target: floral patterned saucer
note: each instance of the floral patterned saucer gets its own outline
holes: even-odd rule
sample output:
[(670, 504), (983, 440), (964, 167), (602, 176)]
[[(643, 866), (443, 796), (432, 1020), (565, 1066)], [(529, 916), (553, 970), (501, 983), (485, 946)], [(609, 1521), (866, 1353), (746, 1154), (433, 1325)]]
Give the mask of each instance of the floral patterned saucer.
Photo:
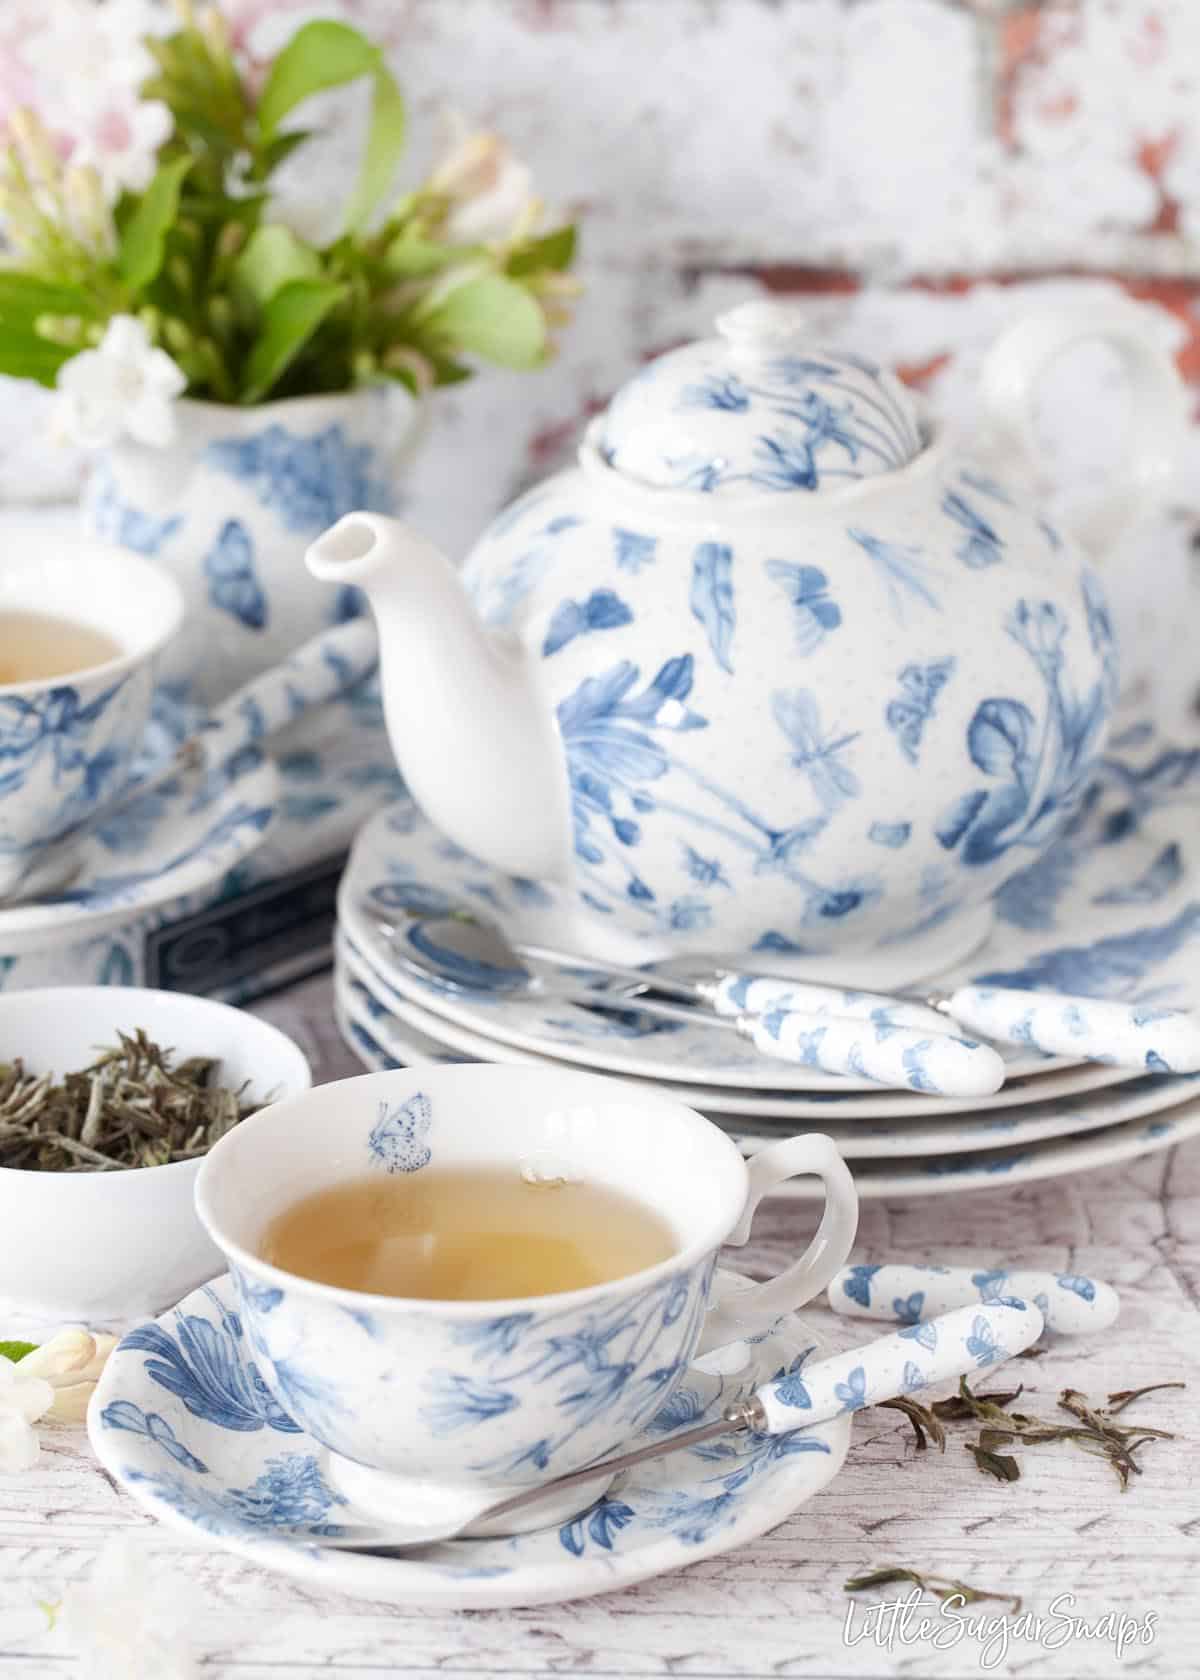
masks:
[[(439, 1609), (520, 1606), (574, 1599), (612, 1591), (725, 1552), (774, 1528), (832, 1480), (844, 1462), (851, 1434), (850, 1415), (787, 1436), (720, 1439), (637, 1467), (571, 1522), (511, 1538), (461, 1539), (425, 1547), (399, 1559), (377, 1559), (320, 1549), (319, 1540), (343, 1522), (368, 1521), (333, 1492), (324, 1473), (324, 1448), (303, 1433), (269, 1396), (254, 1366), (227, 1277), (192, 1293), (175, 1309), (130, 1331), (110, 1358), (89, 1409), (88, 1432), (98, 1459), (131, 1495), (164, 1523), (279, 1572), (327, 1589), (381, 1602)], [(793, 1316), (739, 1359), (726, 1349), (697, 1363), (646, 1433), (653, 1438), (704, 1421), (745, 1388), (803, 1364), (819, 1341)], [(718, 1274), (718, 1287), (738, 1288), (730, 1274)], [(300, 1527), (312, 1539), (280, 1534)]]
[[(0, 908), (0, 950), (15, 954), (38, 949), (48, 937), (68, 932), (79, 941), (128, 921), (144, 911), (202, 889), (262, 845), (279, 807), (279, 776), (274, 762), (255, 746), (238, 753), (214, 769), (194, 772), (153, 790), (97, 826), (80, 841), (80, 867), (74, 879), (57, 892), (32, 902)], [(139, 767), (149, 773), (189, 734), (191, 719), (160, 689)]]
[[(1037, 1101), (1001, 1114), (967, 1112), (943, 1117), (841, 1119), (841, 1109), (828, 1110), (815, 1123), (850, 1161), (896, 1161), (911, 1157), (940, 1157), (947, 1160), (958, 1155), (1051, 1141), (1176, 1109), (1200, 1092), (1200, 1074), (1132, 1078), (1118, 1088), (1054, 1101)], [(485, 1058), (462, 1057), (398, 1018), (341, 964), (335, 979), (335, 999), (342, 1036), (359, 1057), (369, 1052), (374, 1069), (388, 1063), (417, 1067), (423, 1063)], [(785, 1110), (776, 1115), (747, 1118), (723, 1112), (718, 1103), (701, 1102), (686, 1088), (654, 1082), (654, 1090), (700, 1109), (749, 1153), (781, 1135), (792, 1135), (801, 1122)], [(502, 1052), (485, 1059), (511, 1060)], [(513, 1060), (536, 1061), (519, 1052)]]
[[(1200, 831), (1194, 806), (1200, 793), (1200, 745), (1171, 746), (1144, 722), (1122, 727), (1094, 785), (1058, 842), (995, 895), (995, 927), (982, 951), (936, 982), (941, 990), (968, 983), (1019, 987), (1185, 1008), (1200, 1003)], [(465, 903), (536, 942), (540, 916), (552, 913), (546, 887), (504, 876), (447, 841), (408, 801), (380, 813), (359, 835), (338, 899), (340, 924), (398, 992), (440, 1016), (514, 1046), (599, 1070), (681, 1082), (794, 1091), (871, 1089), (870, 1084), (771, 1061), (720, 1028), (665, 1023), (632, 1013), (617, 1016), (540, 998), (483, 992), (451, 994), (397, 970), (371, 916), (404, 910), (442, 914)], [(1046, 1071), (1055, 1063), (1012, 1046), (1005, 1059), (1009, 1079)], [(772, 955), (765, 952), (757, 962), (769, 969)]]

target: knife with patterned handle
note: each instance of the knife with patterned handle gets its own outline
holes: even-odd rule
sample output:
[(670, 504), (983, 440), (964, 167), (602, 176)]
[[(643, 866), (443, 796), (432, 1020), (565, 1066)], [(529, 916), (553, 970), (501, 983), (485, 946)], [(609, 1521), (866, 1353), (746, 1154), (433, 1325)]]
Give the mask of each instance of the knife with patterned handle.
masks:
[(948, 1023), (991, 1040), (1020, 1045), (1038, 1052), (1159, 1073), (1200, 1072), (1200, 1019), (1192, 1012), (1099, 999), (992, 986), (964, 986), (948, 994), (934, 992), (901, 998), (749, 974), (727, 973), (708, 981), (693, 981), (703, 999), (721, 1016), (786, 1007), (916, 1027), (933, 1017), (944, 1031)]
[(973, 1304), (988, 1305), (1014, 1297), (1037, 1304), (1048, 1329), (1062, 1334), (1079, 1334), (1106, 1329), (1117, 1320), (1120, 1304), (1116, 1291), (1106, 1282), (1073, 1273), (1057, 1273), (1044, 1269), (971, 1266), (951, 1267), (900, 1263), (850, 1265), (842, 1269), (828, 1285), (827, 1300), (836, 1313), (855, 1318), (890, 1319), (910, 1326), (948, 1310)]

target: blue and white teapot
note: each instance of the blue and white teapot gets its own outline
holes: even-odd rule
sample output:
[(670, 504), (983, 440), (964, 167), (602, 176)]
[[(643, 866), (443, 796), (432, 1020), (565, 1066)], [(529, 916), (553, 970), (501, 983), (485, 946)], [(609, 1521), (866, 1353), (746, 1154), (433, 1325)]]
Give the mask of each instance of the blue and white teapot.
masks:
[[(538, 886), (556, 937), (598, 955), (648, 959), (690, 950), (794, 959), (796, 971), (899, 980), (955, 961), (985, 935), (992, 893), (1047, 846), (1076, 807), (1102, 748), (1118, 682), (1113, 635), (1101, 585), (1082, 557), (1170, 473), (1185, 414), (1180, 380), (1130, 308), (1090, 317), (1029, 317), (994, 348), (984, 369), (987, 470), (951, 450), (912, 392), (860, 357), (813, 347), (790, 307), (753, 302), (720, 319), (717, 337), (667, 353), (639, 372), (588, 430), (576, 466), (527, 493), (490, 525), (460, 574), (422, 538), (380, 515), (350, 514), (311, 547), (307, 562), (316, 576), (365, 589), (379, 624), (387, 722), (397, 760), (417, 802), (451, 840), (494, 867)], [(1075, 549), (991, 462), (1026, 445), (1032, 390), (1045, 363), (1074, 340), (1100, 336), (1120, 350), (1131, 376), (1135, 441), (1126, 477)]]

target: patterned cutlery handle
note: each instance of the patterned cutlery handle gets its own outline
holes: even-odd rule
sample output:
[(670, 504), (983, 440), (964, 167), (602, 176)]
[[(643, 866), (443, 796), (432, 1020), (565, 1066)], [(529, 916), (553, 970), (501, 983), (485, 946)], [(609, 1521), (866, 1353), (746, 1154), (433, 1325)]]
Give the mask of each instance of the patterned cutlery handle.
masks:
[(880, 1026), (908, 1027), (923, 1033), (946, 1033), (954, 1025), (930, 1007), (891, 996), (766, 976), (728, 972), (709, 982), (699, 982), (703, 999), (719, 1016), (760, 1015), (775, 1009), (798, 1009), (814, 1015), (869, 1021)]
[(737, 1031), (768, 1056), (794, 1062), (826, 1073), (854, 1076), (893, 1088), (938, 1095), (969, 1096), (992, 1094), (1003, 1085), (1005, 1073), (1001, 1058), (989, 1047), (943, 1032), (935, 1034), (789, 1010), (774, 1010), (760, 1016), (740, 1015), (734, 1021)]
[(826, 1295), (831, 1308), (840, 1315), (871, 1319), (889, 1319), (911, 1325), (951, 1309), (977, 1303), (989, 1305), (1014, 1297), (1036, 1304), (1050, 1330), (1068, 1335), (1108, 1329), (1117, 1319), (1120, 1305), (1116, 1291), (1109, 1284), (1078, 1275), (1023, 1268), (946, 1267), (909, 1264), (859, 1265), (845, 1267), (831, 1281)]
[(999, 1363), (1033, 1344), (1043, 1331), (1043, 1318), (1035, 1304), (1015, 1300), (964, 1307), (883, 1337), (809, 1367), (801, 1362), (755, 1392), (766, 1416), (766, 1433), (783, 1433), (904, 1394), (912, 1393)]
[(373, 619), (367, 617), (349, 622), (311, 638), (284, 661), (250, 681), (214, 709), (199, 735), (207, 763), (221, 764), (246, 747), (258, 743), (285, 727), (307, 710), (326, 703), (356, 685), (374, 669), (378, 659), (378, 641)]
[(992, 1039), (1023, 1045), (1046, 1053), (1158, 1073), (1188, 1073), (1200, 1070), (1200, 1017), (1184, 1011), (996, 987), (968, 986), (955, 991), (946, 1002), (946, 1012), (962, 1027)]

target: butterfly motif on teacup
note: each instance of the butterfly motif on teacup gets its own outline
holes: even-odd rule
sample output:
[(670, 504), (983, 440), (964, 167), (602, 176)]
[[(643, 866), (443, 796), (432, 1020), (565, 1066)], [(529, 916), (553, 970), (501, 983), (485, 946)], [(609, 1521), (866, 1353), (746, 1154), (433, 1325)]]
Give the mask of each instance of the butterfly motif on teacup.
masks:
[(429, 1162), (432, 1154), (427, 1141), (432, 1115), (430, 1101), (424, 1093), (418, 1092), (401, 1104), (393, 1106), (384, 1101), (380, 1102), (378, 1118), (368, 1137), (367, 1144), (372, 1164), (389, 1173), (417, 1171)]
[(267, 626), (268, 603), (257, 576), (252, 540), (244, 525), (238, 519), (229, 519), (224, 523), (213, 546), (203, 562), (211, 604), (237, 618), (247, 629), (262, 630)]
[(888, 703), (885, 715), (887, 725), (896, 736), (902, 751), (912, 764), (918, 763), (920, 746), (926, 725), (935, 714), (935, 704), (938, 696), (955, 671), (956, 661), (952, 656), (925, 665), (909, 664), (900, 673), (901, 694)]
[(793, 607), (793, 621), (797, 651), (803, 656), (810, 655), (819, 647), (827, 634), (840, 626), (842, 621), (841, 610), (828, 594), (829, 585), (826, 574), (818, 568), (779, 560), (767, 560), (766, 567), (768, 576), (782, 587)]

